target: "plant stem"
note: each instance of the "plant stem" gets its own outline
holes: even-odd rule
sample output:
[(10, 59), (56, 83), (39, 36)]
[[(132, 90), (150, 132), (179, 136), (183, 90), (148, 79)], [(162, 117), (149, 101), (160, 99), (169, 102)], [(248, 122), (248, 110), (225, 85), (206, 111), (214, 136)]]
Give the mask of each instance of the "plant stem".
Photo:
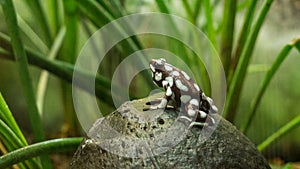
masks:
[(210, 0), (204, 0), (203, 2), (205, 15), (206, 19), (206, 25), (207, 23), (206, 27), (207, 35), (209, 39), (212, 43), (216, 50), (219, 52), (218, 48), (217, 47), (216, 33), (215, 31), (213, 19), (212, 13), (212, 9), (211, 5)]
[(257, 146), (258, 150), (261, 151), (265, 150), (271, 143), (288, 133), (295, 128), (300, 125), (300, 115), (297, 116), (292, 120), (290, 122), (283, 126), (273, 134), (267, 138), (267, 139)]
[(236, 11), (236, 7), (237, 3), (236, 0), (228, 0), (224, 2), (224, 8), (223, 27), (221, 37), (221, 44), (220, 51), (222, 63), (225, 70), (225, 74), (228, 75), (229, 68), (231, 60), (231, 56), (232, 52), (234, 35), (234, 27)]
[(45, 154), (53, 153), (64, 152), (72, 151), (77, 149), (83, 138), (64, 138), (60, 139), (55, 139), (33, 144), (16, 150), (4, 155), (0, 157), (0, 168), (5, 168), (10, 166), (16, 163), (21, 162), (28, 159)]
[(232, 59), (231, 58), (231, 62), (228, 75), (227, 76), (228, 87), (230, 84), (232, 79), (232, 75), (236, 68), (238, 61), (240, 57), (241, 51), (244, 49), (246, 40), (248, 37), (250, 29), (254, 14), (255, 14), (255, 9), (257, 2), (257, 0), (252, 0), (248, 10), (246, 14), (242, 29), (238, 40), (236, 49)]

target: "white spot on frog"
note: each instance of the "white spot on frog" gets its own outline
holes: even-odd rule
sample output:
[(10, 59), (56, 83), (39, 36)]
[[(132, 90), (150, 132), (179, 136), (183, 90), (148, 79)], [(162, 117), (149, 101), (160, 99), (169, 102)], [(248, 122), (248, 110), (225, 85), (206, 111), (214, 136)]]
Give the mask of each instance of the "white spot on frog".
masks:
[(165, 79), (169, 84), (170, 87), (174, 86), (173, 85), (173, 78), (171, 77), (166, 77)]
[(190, 104), (197, 106), (199, 106), (199, 101), (196, 99), (192, 99), (191, 101), (190, 99)]
[(200, 117), (202, 118), (206, 118), (207, 114), (203, 111), (200, 111)]
[(162, 73), (160, 72), (156, 72), (155, 75), (155, 79), (156, 81), (160, 81), (162, 78)]
[(170, 87), (168, 87), (166, 91), (166, 96), (171, 96), (173, 93)]
[(195, 116), (196, 112), (195, 110), (191, 109), (189, 109), (188, 112), (187, 112), (190, 117), (191, 117)]
[(184, 91), (188, 91), (188, 87), (182, 84), (182, 83), (178, 78), (175, 82), (176, 86), (181, 90)]
[(179, 76), (180, 75), (178, 71), (174, 71), (173, 70), (172, 75), (177, 76)]
[(169, 84), (168, 81), (164, 80), (162, 82), (163, 87), (167, 86)]
[(165, 64), (165, 66), (164, 66), (167, 72), (168, 71), (172, 71), (174, 69), (169, 65)]
[(194, 82), (194, 86), (198, 92), (199, 90), (200, 92), (200, 90), (199, 86), (195, 83)]
[(186, 103), (191, 99), (191, 96), (187, 95), (182, 95), (180, 98), (181, 102)]
[(187, 80), (188, 80), (192, 79), (183, 71), (181, 71), (181, 72)]

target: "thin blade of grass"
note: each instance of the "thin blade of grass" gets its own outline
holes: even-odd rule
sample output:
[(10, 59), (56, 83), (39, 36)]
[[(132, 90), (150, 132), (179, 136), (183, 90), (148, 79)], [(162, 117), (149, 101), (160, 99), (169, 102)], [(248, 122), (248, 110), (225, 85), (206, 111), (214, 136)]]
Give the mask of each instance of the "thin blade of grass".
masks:
[(293, 47), (295, 47), (296, 44), (300, 44), (300, 37), (298, 38), (297, 38), (288, 44), (284, 46), (284, 47), (279, 54), (276, 59), (273, 63), (271, 67), (266, 74), (257, 94), (254, 98), (252, 103), (251, 106), (250, 111), (247, 115), (244, 122), (241, 127), (241, 132), (246, 133), (259, 106), (261, 100), (270, 82), (274, 76), (274, 75), (278, 70), (280, 66), (284, 61)]
[(186, 13), (186, 15), (189, 21), (193, 23), (194, 25), (195, 23), (194, 22), (195, 20), (193, 18), (194, 14), (193, 16), (193, 12), (187, 0), (182, 0), (182, 3)]
[(163, 13), (171, 14), (170, 13), (170, 12), (167, 6), (168, 5), (166, 5), (164, 0), (155, 0), (156, 3), (159, 8), (159, 10)]
[(299, 42), (300, 37), (300, 36), (298, 37), (293, 41), (291, 42), (294, 43), (295, 48), (297, 49), (300, 54), (300, 40)]
[[(77, 6), (74, 0), (65, 0), (63, 1), (64, 13), (64, 23), (66, 27), (66, 34), (64, 40), (63, 46), (62, 47), (61, 54), (58, 58), (63, 61), (73, 64), (75, 63), (77, 57), (78, 41), (78, 25), (79, 27), (78, 21), (77, 10)], [(72, 96), (72, 86), (64, 81), (61, 82), (62, 93), (62, 97), (64, 110), (63, 123), (65, 133), (78, 133), (78, 131), (76, 125), (77, 119), (76, 114), (74, 110), (74, 106)]]
[(64, 8), (64, 21), (66, 29), (66, 32), (62, 49), (62, 55), (58, 58), (60, 59), (67, 62), (74, 64), (77, 56), (77, 52), (79, 52), (76, 50), (78, 45), (77, 43), (78, 41), (78, 20), (76, 10), (77, 12), (77, 7), (74, 0), (65, 0), (64, 2), (63, 0)]
[[(0, 136), (1, 140), (5, 141), (6, 142), (10, 144), (5, 144), (9, 151), (12, 151), (22, 147), (27, 146), (22, 141), (22, 137), (19, 137), (9, 126), (5, 124), (5, 122), (0, 119)], [(37, 161), (33, 159), (29, 159), (23, 164), (28, 166), (31, 168), (41, 168), (41, 167)], [(1, 110), (0, 109), (0, 114), (4, 113)]]
[(243, 24), (237, 43), (237, 48), (236, 46), (235, 52), (231, 60), (229, 71), (227, 77), (228, 86), (230, 86), (231, 81), (232, 79), (233, 73), (235, 70), (241, 54), (241, 51), (244, 49), (246, 40), (248, 37), (252, 21), (253, 21), (253, 17), (255, 13), (255, 8), (258, 1), (256, 0), (252, 0), (247, 11)]
[(209, 39), (217, 51), (219, 52), (217, 44), (216, 36), (216, 32), (214, 27), (213, 12), (212, 7), (210, 1), (211, 0), (209, 0), (202, 1), (203, 3), (205, 15), (206, 21), (206, 27), (207, 35)]
[(52, 42), (50, 28), (47, 21), (45, 14), (42, 8), (39, 0), (26, 0), (26, 3), (31, 10), (32, 16), (34, 16), (37, 22), (41, 28), (42, 33), (45, 40), (44, 40), (48, 47), (49, 46), (53, 43)]
[(20, 30), (24, 33), (35, 46), (41, 53), (45, 54), (49, 52), (49, 48), (47, 46), (43, 41), (36, 33), (25, 21), (21, 16), (17, 15), (17, 18)]
[(248, 38), (241, 54), (241, 58), (240, 58), (238, 63), (237, 68), (233, 74), (232, 83), (230, 83), (229, 90), (227, 96), (225, 107), (223, 115), (226, 119), (232, 122), (234, 121), (235, 115), (237, 110), (237, 106), (240, 99), (240, 95), (246, 75), (248, 65), (253, 52), (254, 47), (256, 43), (257, 37), (261, 27), (268, 12), (273, 1), (274, 0), (266, 0), (262, 7), (262, 8), (259, 13), (258, 17), (254, 24), (253, 28)]
[[(37, 89), (37, 104), (41, 117), (43, 114), (43, 108), (44, 98), (46, 90), (49, 74), (47, 71), (42, 71), (40, 76), (39, 79)], [(49, 60), (53, 60), (57, 55), (59, 50), (61, 47), (66, 30), (64, 26), (63, 28), (61, 28), (57, 36), (54, 41), (49, 53), (47, 57)]]
[(61, 13), (63, 13), (59, 10), (60, 8), (58, 0), (49, 0), (47, 4), (46, 3), (49, 15), (49, 22), (50, 30), (52, 35), (56, 35), (58, 33), (62, 18), (60, 17), (62, 16)]
[(193, 18), (193, 22), (196, 26), (197, 25), (197, 21), (200, 13), (201, 13), (201, 3), (203, 3), (199, 0), (197, 0), (194, 6), (195, 6)]
[(224, 9), (223, 22), (223, 26), (221, 34), (221, 44), (220, 51), (222, 63), (225, 70), (225, 74), (228, 75), (229, 68), (231, 60), (233, 44), (234, 34), (234, 30), (236, 10), (237, 1), (235, 0), (228, 0), (224, 2)]
[(300, 123), (300, 115), (297, 116), (289, 122), (283, 126), (270, 136), (267, 139), (257, 146), (258, 150), (261, 151), (265, 150), (271, 143), (289, 133), (289, 132), (297, 127), (299, 127)]
[(12, 129), (20, 139), (22, 143), (22, 145), (26, 145), (28, 144), (25, 138), (16, 122), (13, 116), (13, 115), (9, 109), (8, 106), (5, 101), (1, 93), (0, 94), (0, 112), (1, 110), (0, 116), (0, 120), (1, 118), (4, 122), (4, 123), (8, 125), (8, 127)]

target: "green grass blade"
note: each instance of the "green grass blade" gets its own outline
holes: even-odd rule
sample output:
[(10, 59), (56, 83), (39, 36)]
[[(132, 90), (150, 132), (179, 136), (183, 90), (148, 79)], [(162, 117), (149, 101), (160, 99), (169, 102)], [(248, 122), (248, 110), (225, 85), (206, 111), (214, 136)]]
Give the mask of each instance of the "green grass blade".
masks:
[(259, 106), (261, 100), (267, 88), (267, 87), (270, 83), (270, 82), (279, 68), (280, 66), (284, 61), (293, 47), (297, 45), (295, 44), (300, 44), (300, 38), (297, 38), (288, 44), (284, 46), (284, 47), (281, 51), (277, 57), (277, 58), (273, 63), (270, 69), (266, 74), (262, 83), (256, 96), (255, 96), (251, 105), (250, 111), (245, 119), (245, 121), (242, 125), (241, 129), (241, 132), (246, 133), (253, 118)]
[(170, 14), (170, 12), (167, 6), (168, 5), (166, 5), (164, 0), (155, 0), (156, 3), (159, 8), (160, 12)]
[[(45, 136), (43, 130), (43, 128), (36, 103), (35, 96), (31, 82), (32, 82), (29, 74), (27, 57), (19, 34), (19, 30), (17, 24), (17, 19), (15, 10), (13, 4), (11, 0), (2, 0), (2, 5), (3, 11), (9, 32), (11, 37), (11, 41), (13, 50), (17, 63), (21, 81), (26, 102), (28, 107), (29, 115), (30, 122), (34, 133), (35, 141), (40, 141), (44, 140)], [(45, 156), (41, 156), (42, 162), (44, 168), (52, 168), (49, 157)]]
[(78, 6), (79, 10), (83, 12), (85, 16), (89, 18), (93, 23), (99, 27), (103, 26), (104, 25), (109, 22), (114, 20), (108, 12), (103, 8), (99, 7), (99, 6), (96, 1), (90, 1), (80, 0), (76, 0), (76, 2)]
[(249, 33), (252, 21), (253, 21), (253, 17), (255, 13), (255, 8), (258, 1), (256, 0), (252, 0), (247, 11), (243, 24), (238, 40), (236, 49), (231, 62), (230, 67), (229, 73), (227, 77), (228, 87), (230, 84), (232, 79), (232, 75), (235, 70), (242, 51), (244, 49), (246, 40), (247, 39), (249, 38)]
[[(12, 151), (16, 149), (20, 148), (24, 146), (26, 146), (22, 141), (22, 137), (19, 137), (9, 126), (5, 124), (5, 122), (0, 119), (0, 136), (1, 140), (3, 140), (5, 144), (9, 151)], [(23, 164), (28, 166), (31, 168), (41, 168), (41, 167), (37, 161), (32, 159), (28, 159), (28, 161), (26, 161), (26, 164)], [(1, 110), (0, 109), (0, 114), (4, 113)], [(7, 144), (8, 143), (10, 144)]]
[(194, 15), (192, 10), (188, 2), (189, 1), (183, 0), (182, 1), (182, 3), (186, 13), (186, 15), (189, 21), (193, 23), (194, 25), (195, 23), (195, 21), (193, 17)]
[[(45, 94), (47, 85), (49, 74), (47, 71), (42, 71), (38, 82), (37, 91), (37, 105), (39, 109), (40, 114), (42, 117), (43, 111), (44, 96)], [(59, 32), (53, 43), (53, 44), (47, 57), (48, 59), (52, 60), (56, 57), (63, 42), (63, 39), (65, 35), (66, 30), (65, 27), (62, 27)]]
[(216, 36), (216, 32), (214, 27), (213, 12), (212, 7), (210, 1), (211, 0), (209, 0), (202, 1), (203, 3), (205, 15), (206, 21), (206, 27), (207, 35), (209, 39), (217, 51), (219, 52), (217, 44)]
[(8, 167), (16, 163), (29, 159), (33, 157), (39, 156), (43, 154), (55, 153), (73, 151), (77, 149), (83, 138), (64, 138), (60, 139), (48, 140), (47, 141), (36, 143), (16, 150), (0, 157), (0, 168), (3, 168)]
[(49, 10), (47, 10), (49, 14), (49, 24), (51, 32), (52, 35), (56, 35), (59, 30), (59, 29), (61, 22), (62, 19), (60, 14), (63, 13), (58, 9), (60, 9), (59, 6), (58, 0), (49, 0), (51, 1), (46, 1), (48, 2), (47, 5), (47, 9)]
[[(0, 119), (0, 130), (1, 138), (4, 140), (8, 140), (11, 144), (12, 147), (9, 147), (9, 149), (10, 151), (21, 147), (25, 145), (24, 144), (22, 141), (14, 132), (8, 125), (6, 125), (4, 121)], [(0, 111), (1, 114), (4, 112)]]
[(199, 0), (196, 1), (194, 6), (195, 6), (193, 18), (193, 22), (196, 26), (197, 25), (197, 21), (200, 13), (201, 11), (201, 3), (203, 3)]
[(40, 38), (32, 28), (31, 30), (31, 27), (25, 22), (21, 16), (17, 15), (17, 18), (20, 30), (24, 33), (35, 46), (38, 50), (40, 50), (41, 53), (45, 54), (49, 52), (49, 49), (45, 43)]
[(240, 58), (236, 69), (233, 76), (232, 83), (230, 83), (229, 90), (227, 96), (226, 102), (223, 115), (225, 118), (232, 122), (234, 120), (237, 108), (238, 103), (240, 99), (240, 95), (246, 74), (247, 69), (256, 41), (258, 34), (266, 16), (273, 1), (274, 0), (266, 0), (262, 7), (262, 8), (259, 13), (257, 20), (256, 20), (252, 30), (247, 40), (244, 48), (241, 54), (241, 58)]
[(77, 11), (77, 7), (74, 1), (75, 0), (65, 0), (63, 1), (64, 7), (64, 21), (66, 28), (66, 32), (62, 50), (62, 56), (59, 58), (62, 59), (64, 61), (74, 64), (76, 59), (77, 53), (77, 49), (76, 51), (78, 44), (77, 45), (78, 39), (78, 26)]
[(299, 43), (300, 36), (298, 37), (293, 41), (296, 41), (291, 43), (294, 43), (295, 48), (297, 49), (300, 54), (300, 41)]
[(223, 26), (221, 34), (221, 45), (220, 50), (221, 58), (225, 72), (226, 75), (228, 75), (229, 68), (231, 60), (233, 44), (234, 36), (234, 29), (235, 21), (236, 9), (237, 1), (235, 0), (228, 0), (224, 2), (224, 9), (223, 22)]
[(297, 127), (299, 127), (300, 123), (300, 115), (297, 116), (289, 122), (283, 126), (273, 134), (267, 138), (267, 139), (257, 146), (258, 150), (261, 151), (265, 150), (271, 143), (288, 133), (292, 130), (296, 128)]
[(13, 116), (13, 115), (9, 109), (7, 104), (2, 96), (1, 91), (0, 93), (0, 109), (1, 113), (0, 114), (0, 119), (2, 119), (5, 124), (9, 126), (8, 127), (14, 131), (22, 143), (21, 145), (26, 145), (28, 144), (25, 138), (16, 122)]
[[(66, 34), (65, 36), (61, 54), (59, 57), (60, 60), (73, 64), (75, 63), (77, 57), (78, 41), (78, 23), (77, 10), (77, 6), (74, 0), (65, 0), (63, 1), (64, 11), (64, 23), (66, 27)], [(74, 106), (72, 96), (72, 86), (64, 81), (61, 82), (61, 83), (64, 112), (64, 124), (62, 125), (66, 126), (66, 132), (69, 133), (71, 132), (78, 133), (77, 127), (76, 125), (77, 119), (76, 114), (74, 110)]]
[(45, 38), (45, 42), (49, 47), (52, 43), (52, 40), (51, 35), (50, 28), (47, 21), (45, 14), (42, 8), (39, 0), (26, 0), (26, 3), (31, 10), (32, 16), (34, 16), (41, 29), (43, 36)]

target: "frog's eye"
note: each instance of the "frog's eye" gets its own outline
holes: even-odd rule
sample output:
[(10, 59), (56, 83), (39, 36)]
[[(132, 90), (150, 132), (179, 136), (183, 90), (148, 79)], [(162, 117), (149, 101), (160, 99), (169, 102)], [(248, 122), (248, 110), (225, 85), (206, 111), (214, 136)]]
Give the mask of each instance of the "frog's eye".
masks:
[(162, 65), (164, 65), (166, 62), (167, 61), (163, 58), (161, 58), (157, 60), (157, 64)]
[(166, 63), (166, 59), (162, 58), (159, 59), (163, 62), (161, 63)]

